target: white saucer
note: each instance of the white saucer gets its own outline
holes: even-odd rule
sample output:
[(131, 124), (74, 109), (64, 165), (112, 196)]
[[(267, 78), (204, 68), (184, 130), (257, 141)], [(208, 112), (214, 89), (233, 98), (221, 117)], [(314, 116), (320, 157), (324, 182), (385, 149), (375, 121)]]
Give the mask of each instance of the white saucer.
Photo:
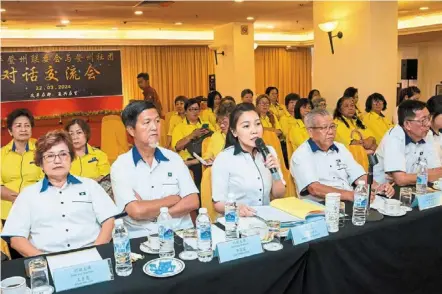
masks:
[(160, 258), (149, 261), (143, 267), (143, 272), (148, 275), (153, 277), (162, 278), (174, 276), (180, 274), (184, 270), (185, 266), (184, 262), (178, 259), (174, 258)]
[(159, 250), (155, 250), (148, 246), (149, 245), (144, 244), (148, 242), (145, 242), (140, 244), (140, 250), (145, 253), (150, 254), (159, 254)]
[(378, 211), (382, 214), (386, 216), (395, 217), (397, 217), (404, 216), (406, 213), (407, 212), (405, 207), (401, 207), (399, 212), (395, 214), (385, 212), (383, 209), (379, 208)]

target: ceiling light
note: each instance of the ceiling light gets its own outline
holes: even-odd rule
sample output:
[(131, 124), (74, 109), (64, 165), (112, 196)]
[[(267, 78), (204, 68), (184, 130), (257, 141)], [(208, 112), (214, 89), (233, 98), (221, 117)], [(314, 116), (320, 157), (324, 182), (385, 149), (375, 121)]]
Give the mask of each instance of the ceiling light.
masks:
[(424, 11), (429, 9), (429, 7), (420, 7), (419, 10)]
[(112, 27), (112, 30), (118, 30), (118, 28), (116, 27)]
[(62, 24), (66, 25), (70, 23), (70, 21), (66, 19), (62, 20), (61, 19), (61, 24)]
[(243, 2), (245, 0), (235, 0), (233, 1), (238, 3), (240, 2)]
[(266, 28), (270, 29), (274, 29), (274, 25), (267, 25)]
[(184, 23), (180, 22), (176, 22), (175, 25), (182, 25)]
[(250, 16), (246, 18), (248, 19), (246, 20), (252, 21), (250, 20), (254, 20), (254, 17)]
[(289, 45), (285, 47), (287, 48), (285, 49), (291, 49), (291, 46)]
[(142, 15), (143, 13), (143, 11), (138, 10), (133, 13), (136, 15)]
[(3, 8), (2, 9), (1, 7), (0, 12), (5, 12), (7, 10)]

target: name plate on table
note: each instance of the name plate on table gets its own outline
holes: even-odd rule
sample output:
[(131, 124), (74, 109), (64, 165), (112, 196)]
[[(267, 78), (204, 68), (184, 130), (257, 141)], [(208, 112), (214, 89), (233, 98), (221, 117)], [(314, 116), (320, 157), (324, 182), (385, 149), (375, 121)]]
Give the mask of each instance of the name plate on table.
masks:
[(249, 237), (237, 239), (230, 241), (217, 244), (215, 251), (215, 256), (218, 256), (219, 260), (219, 263), (222, 263), (246, 257), (258, 254), (263, 253), (263, 249), (261, 244), (261, 240), (259, 235), (255, 235)]
[(56, 269), (51, 273), (53, 278), (55, 288), (57, 293), (58, 292), (78, 288), (98, 283), (109, 281), (114, 279), (114, 276), (112, 268), (112, 263), (110, 258), (106, 259), (100, 260), (68, 267)]
[(441, 205), (442, 192), (432, 192), (434, 193), (430, 193), (421, 195), (415, 197), (417, 201), (417, 207), (418, 205), (420, 211), (439, 206)]
[(296, 227), (291, 228), (286, 239), (287, 240), (292, 240), (293, 245), (297, 245), (330, 235), (329, 234), (326, 225), (325, 218), (320, 218), (318, 220), (295, 226)]

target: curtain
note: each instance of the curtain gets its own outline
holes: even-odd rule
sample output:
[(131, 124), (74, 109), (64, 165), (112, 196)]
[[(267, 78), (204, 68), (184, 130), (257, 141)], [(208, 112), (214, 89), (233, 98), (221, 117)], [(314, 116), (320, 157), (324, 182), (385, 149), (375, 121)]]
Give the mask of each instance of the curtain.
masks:
[(137, 85), (137, 75), (142, 72), (148, 72), (150, 76), (150, 80), (151, 86), (157, 90), (165, 112), (173, 110), (174, 98), (179, 95), (184, 95), (188, 97), (194, 97), (200, 95), (206, 96), (208, 92), (208, 74), (215, 74), (215, 64), (213, 55), (207, 46), (50, 46), (46, 47), (29, 47), (1, 48), (3, 52), (32, 51), (60, 51), (77, 50), (81, 51), (112, 50), (121, 50), (122, 87), (123, 97), (123, 105), (125, 105), (132, 99), (143, 99), (142, 92)]
[(279, 97), (280, 103), (284, 104), (284, 99), (286, 95), (293, 92), (298, 94), (302, 97), (307, 97), (308, 93), (311, 89), (312, 79), (312, 58), (310, 48), (301, 48), (289, 51), (284, 48), (265, 47), (261, 46), (255, 50), (255, 86), (257, 95), (265, 93), (265, 89), (269, 86), (276, 86), (279, 90)]

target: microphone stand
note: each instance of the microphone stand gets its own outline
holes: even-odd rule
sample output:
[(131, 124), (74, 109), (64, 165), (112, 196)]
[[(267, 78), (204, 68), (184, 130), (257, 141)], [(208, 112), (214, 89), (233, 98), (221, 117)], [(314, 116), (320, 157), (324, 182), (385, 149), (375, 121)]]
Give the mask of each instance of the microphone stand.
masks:
[(368, 197), (366, 215), (366, 221), (370, 222), (383, 220), (384, 216), (376, 210), (372, 209), (370, 209), (370, 199), (372, 190), (373, 178), (373, 168), (378, 162), (378, 160), (375, 154), (371, 154), (373, 155), (368, 155), (368, 159), (369, 163), (368, 170), (367, 182), (368, 190)]

